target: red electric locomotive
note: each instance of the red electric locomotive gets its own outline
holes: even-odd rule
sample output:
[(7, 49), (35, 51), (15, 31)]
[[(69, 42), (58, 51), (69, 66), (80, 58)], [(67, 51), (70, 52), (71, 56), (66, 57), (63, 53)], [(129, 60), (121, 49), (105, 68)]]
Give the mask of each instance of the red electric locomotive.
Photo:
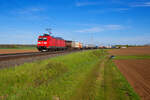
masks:
[(66, 49), (66, 45), (65, 40), (61, 39), (63, 38), (53, 37), (48, 34), (44, 34), (43, 36), (39, 36), (38, 39), (37, 47), (39, 51), (49, 51), (62, 50)]

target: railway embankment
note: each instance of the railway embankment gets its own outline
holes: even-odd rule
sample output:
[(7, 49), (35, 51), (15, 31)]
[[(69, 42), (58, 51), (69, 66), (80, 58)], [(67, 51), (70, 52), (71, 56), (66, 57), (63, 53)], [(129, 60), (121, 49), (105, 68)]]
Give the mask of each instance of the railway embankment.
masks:
[(63, 55), (68, 54), (74, 52), (78, 52), (76, 51), (58, 51), (56, 52), (34, 52), (20, 53), (4, 54), (0, 54), (0, 69), (5, 68), (12, 67), (16, 67), (25, 63), (33, 62), (38, 61), (39, 61), (50, 58)]
[(91, 100), (89, 99), (96, 100), (125, 100), (123, 99), (130, 100), (139, 100), (139, 98), (123, 76), (119, 71), (107, 54), (104, 50), (89, 50), (87, 51), (77, 52), (66, 55), (60, 56), (45, 60), (33, 62), (34, 63), (26, 63), (18, 67), (7, 68), (0, 70), (0, 91), (0, 99), (15, 100), (70, 100), (76, 99), (81, 100)]

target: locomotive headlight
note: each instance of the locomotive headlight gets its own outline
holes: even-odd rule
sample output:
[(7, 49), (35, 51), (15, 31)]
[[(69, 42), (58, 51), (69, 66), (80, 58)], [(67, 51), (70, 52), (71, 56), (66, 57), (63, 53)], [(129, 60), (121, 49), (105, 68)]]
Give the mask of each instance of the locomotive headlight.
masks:
[(41, 44), (41, 42), (38, 42), (38, 44)]
[(47, 42), (44, 42), (44, 44), (47, 44)]

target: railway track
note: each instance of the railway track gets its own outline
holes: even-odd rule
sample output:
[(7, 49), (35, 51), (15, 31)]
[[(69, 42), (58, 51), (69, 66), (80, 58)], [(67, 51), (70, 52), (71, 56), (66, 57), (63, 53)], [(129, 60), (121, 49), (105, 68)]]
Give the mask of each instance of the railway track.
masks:
[(35, 52), (21, 53), (7, 54), (0, 54), (0, 61), (3, 61), (13, 59), (23, 58), (27, 57), (31, 57), (42, 56), (47, 55), (56, 54), (68, 52), (70, 51), (56, 51), (54, 52)]
[(48, 52), (32, 52), (24, 53), (8, 54), (0, 54), (0, 69), (5, 68), (18, 66), (22, 64), (31, 62), (38, 61), (51, 58), (57, 56), (66, 54), (74, 52), (78, 52), (79, 50), (70, 51), (68, 50), (69, 51), (64, 51)]

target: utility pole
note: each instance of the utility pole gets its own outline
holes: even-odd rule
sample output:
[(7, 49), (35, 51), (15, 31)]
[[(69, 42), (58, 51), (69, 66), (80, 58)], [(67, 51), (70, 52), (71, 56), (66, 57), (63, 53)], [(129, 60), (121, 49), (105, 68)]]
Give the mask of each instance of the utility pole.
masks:
[(46, 28), (46, 32), (47, 30), (49, 34), (52, 34), (51, 30), (53, 29), (49, 28)]
[(93, 37), (93, 33), (91, 33), (91, 44), (94, 45), (93, 40), (94, 42)]

